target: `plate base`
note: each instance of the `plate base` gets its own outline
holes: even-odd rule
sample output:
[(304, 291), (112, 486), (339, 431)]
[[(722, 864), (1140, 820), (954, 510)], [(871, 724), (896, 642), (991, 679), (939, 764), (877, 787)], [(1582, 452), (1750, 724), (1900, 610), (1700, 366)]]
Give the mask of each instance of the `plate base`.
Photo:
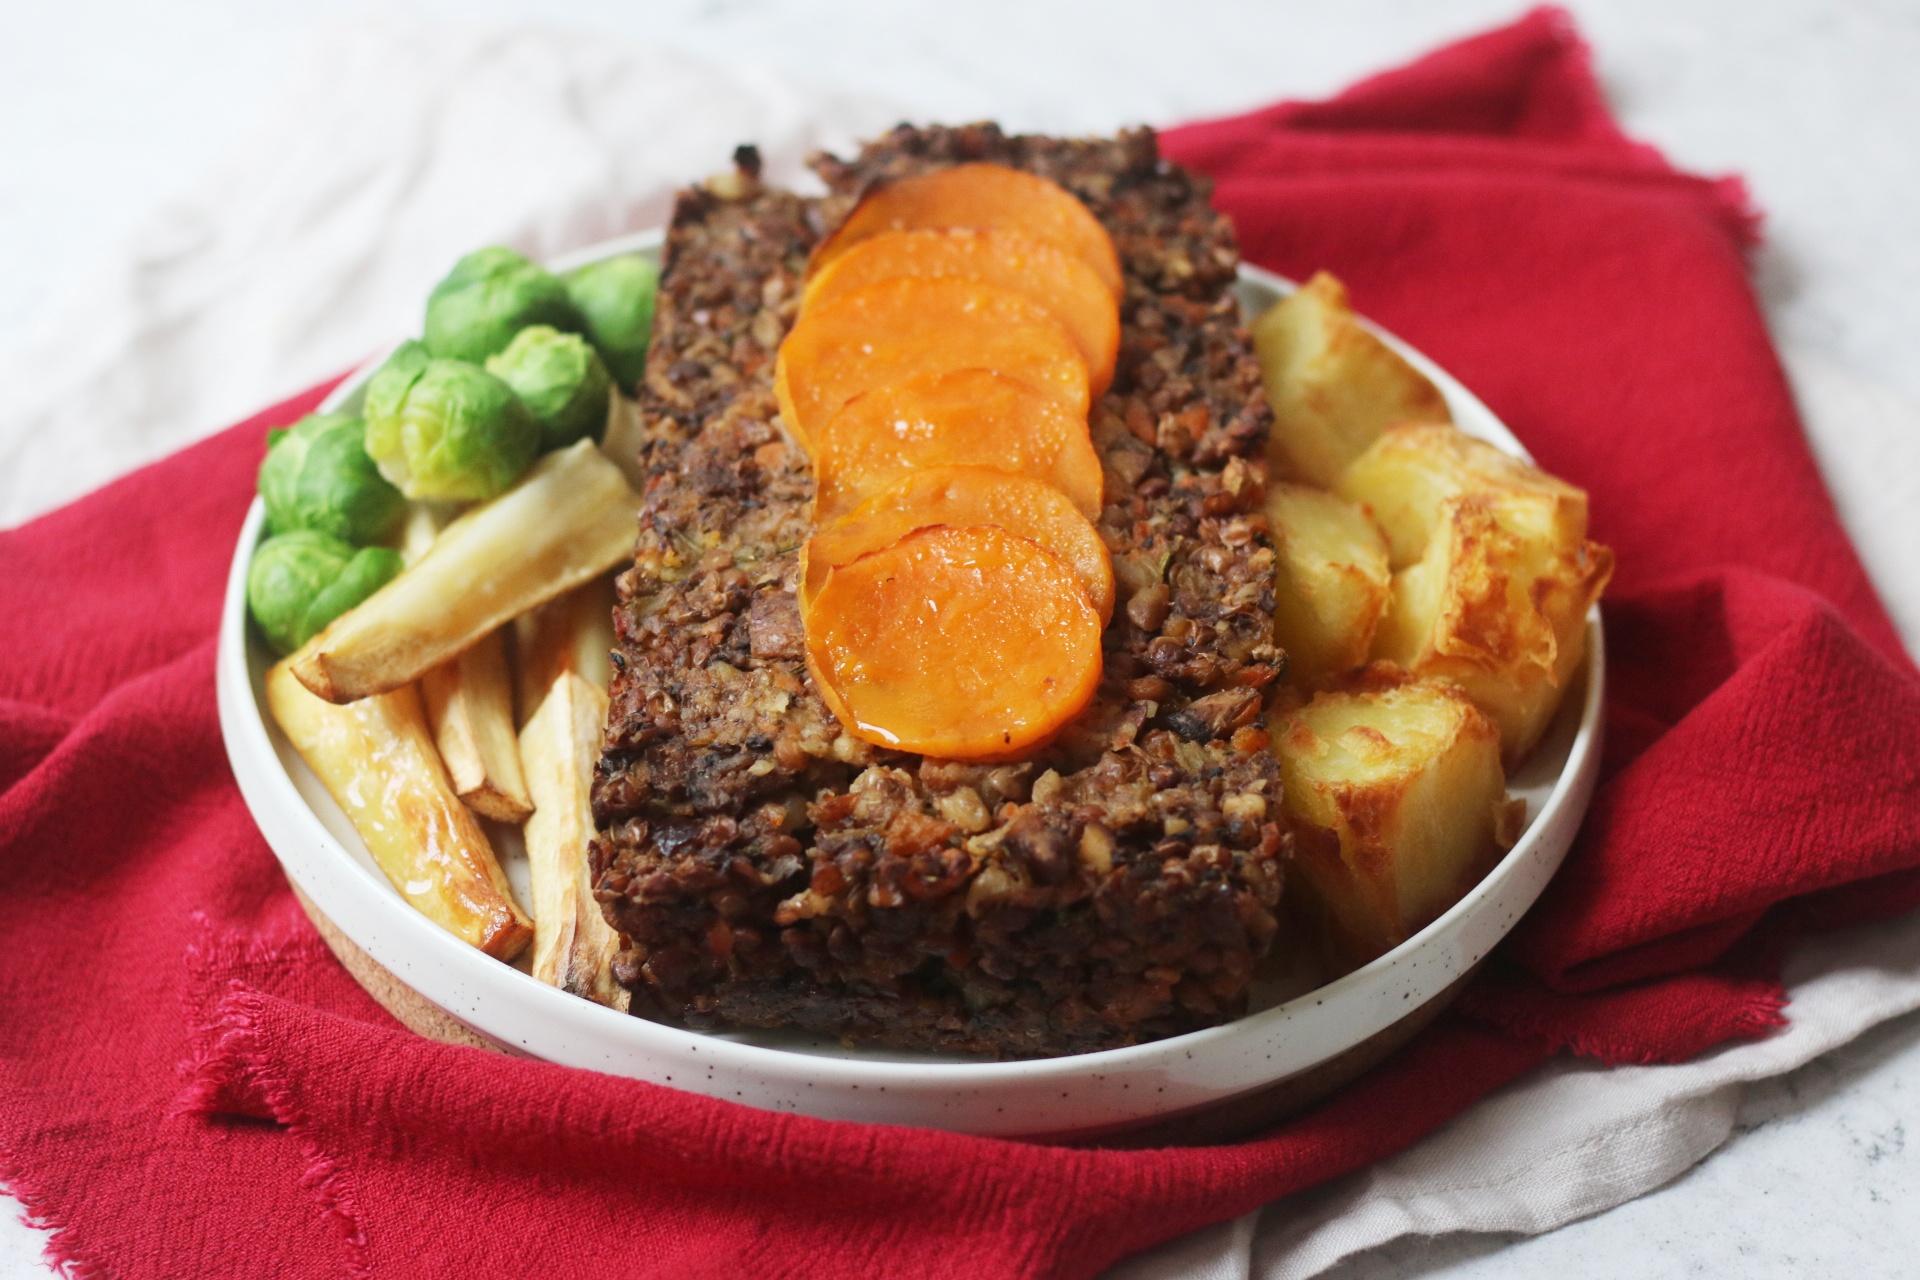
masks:
[[(1446, 1008), (1477, 971), (1477, 965), (1436, 996), (1371, 1037), (1307, 1071), (1258, 1090), (1193, 1110), (1106, 1132), (1038, 1135), (1016, 1139), (1037, 1144), (1132, 1149), (1211, 1145), (1239, 1141), (1268, 1128), (1315, 1103), (1372, 1069), (1425, 1027)], [(482, 1035), (426, 999), (378, 963), (335, 925), (297, 885), (289, 881), (294, 895), (334, 955), (363, 990), (407, 1028), (431, 1040), (506, 1053), (517, 1052)]]
[(1021, 1140), (1044, 1144), (1119, 1149), (1143, 1149), (1217, 1145), (1247, 1140), (1321, 1101), (1382, 1063), (1441, 1014), (1479, 970), (1476, 965), (1431, 999), (1367, 1039), (1302, 1072), (1262, 1088), (1195, 1109), (1104, 1132), (1038, 1136)]
[(295, 882), (287, 881), (297, 901), (328, 947), (362, 989), (407, 1028), (431, 1040), (506, 1053), (514, 1051), (480, 1034), (419, 994), (376, 961), (331, 921)]

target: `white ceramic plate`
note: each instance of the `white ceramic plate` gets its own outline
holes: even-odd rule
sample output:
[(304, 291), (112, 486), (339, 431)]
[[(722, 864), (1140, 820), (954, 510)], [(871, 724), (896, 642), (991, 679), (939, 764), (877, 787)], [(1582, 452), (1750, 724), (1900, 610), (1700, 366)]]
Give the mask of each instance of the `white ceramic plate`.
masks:
[[(290, 879), (360, 948), (423, 997), (491, 1042), (554, 1062), (627, 1076), (777, 1111), (1004, 1136), (1087, 1137), (1230, 1107), (1238, 1100), (1284, 1092), (1288, 1083), (1324, 1079), (1371, 1044), (1387, 1045), (1415, 1011), (1433, 1008), (1505, 936), (1559, 867), (1589, 802), (1597, 770), (1604, 661), (1599, 611), (1590, 617), (1587, 678), (1509, 788), (1527, 801), (1529, 823), (1520, 841), (1479, 885), (1417, 936), (1358, 971), (1300, 995), (1270, 989), (1263, 1008), (1229, 1024), (1137, 1046), (1056, 1059), (986, 1062), (847, 1048), (817, 1038), (770, 1032), (704, 1034), (624, 1015), (546, 986), (455, 939), (409, 907), (374, 864), (349, 822), (263, 711), (262, 678), (271, 658), (245, 626), (245, 575), (265, 514), (256, 498), (236, 548), (223, 609), (217, 678), (223, 737), (244, 799)], [(1421, 354), (1383, 332), (1381, 336), (1439, 386), (1461, 428), (1523, 457), (1524, 448), (1477, 398)], [(1237, 292), (1251, 314), (1294, 288), (1290, 281), (1244, 266)], [(657, 254), (662, 237), (655, 231), (596, 246), (554, 263), (561, 270), (624, 251)], [(494, 827), (509, 874), (525, 901), (525, 863), (514, 832)], [(353, 407), (376, 359), (341, 384), (324, 408)]]

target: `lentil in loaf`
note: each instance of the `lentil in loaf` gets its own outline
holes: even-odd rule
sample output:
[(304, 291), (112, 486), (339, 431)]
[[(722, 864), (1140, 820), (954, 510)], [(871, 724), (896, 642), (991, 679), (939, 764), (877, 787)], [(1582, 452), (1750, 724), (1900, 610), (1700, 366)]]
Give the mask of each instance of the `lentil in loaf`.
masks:
[[(596, 897), (626, 942), (615, 975), (635, 993), (634, 1011), (709, 1026), (797, 1027), (863, 1043), (1011, 1056), (1074, 1053), (1139, 1042), (1214, 1024), (1244, 1012), (1251, 975), (1273, 940), (1286, 855), (1275, 764), (1259, 722), (1262, 692), (1285, 664), (1270, 642), (1274, 554), (1260, 509), (1268, 412), (1250, 344), (1228, 292), (1238, 259), (1230, 224), (1208, 207), (1206, 185), (1160, 159), (1150, 131), (1086, 141), (1010, 137), (987, 125), (893, 131), (850, 161), (816, 160), (831, 194), (816, 201), (761, 187), (750, 151), (735, 174), (680, 197), (669, 233), (642, 402), (648, 480), (634, 567), (621, 576), (611, 714), (594, 788)], [(871, 184), (966, 160), (988, 160), (1046, 175), (1082, 198), (1113, 235), (1127, 278), (1119, 369), (1091, 424), (1107, 473), (1101, 526), (1125, 601), (1103, 639), (1104, 678), (1092, 705), (1049, 746), (1020, 761), (973, 765), (885, 751), (848, 736), (811, 686), (794, 595), (812, 494), (807, 459), (782, 431), (771, 389), (772, 357), (795, 315), (808, 252)]]

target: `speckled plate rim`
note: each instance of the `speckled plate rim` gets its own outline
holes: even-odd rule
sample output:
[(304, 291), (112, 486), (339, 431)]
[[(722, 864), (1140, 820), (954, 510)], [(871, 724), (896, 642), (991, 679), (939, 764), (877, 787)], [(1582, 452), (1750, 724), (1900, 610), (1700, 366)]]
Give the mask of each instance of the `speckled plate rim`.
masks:
[[(633, 1077), (764, 1108), (829, 1118), (931, 1127), (985, 1135), (1063, 1134), (1107, 1130), (1200, 1108), (1298, 1076), (1377, 1034), (1438, 995), (1481, 960), (1531, 905), (1564, 858), (1591, 797), (1599, 762), (1605, 642), (1597, 608), (1589, 616), (1589, 655), (1582, 698), (1565, 706), (1542, 748), (1514, 780), (1517, 790), (1544, 755), (1549, 771), (1532, 780), (1529, 825), (1514, 849), (1452, 908), (1394, 951), (1326, 986), (1227, 1024), (1146, 1044), (1076, 1056), (999, 1062), (961, 1061), (750, 1042), (750, 1036), (706, 1034), (624, 1015), (558, 991), (461, 943), (409, 907), (370, 861), (340, 812), (262, 711), (260, 678), (266, 664), (245, 623), (245, 570), (265, 517), (256, 498), (237, 542), (222, 613), (216, 686), (223, 736), (243, 798), (286, 872), (348, 937), (410, 988), (492, 1042), (547, 1060)], [(1370, 326), (1440, 387), (1460, 427), (1523, 457), (1527, 452), (1485, 405), (1419, 351)], [(560, 271), (622, 252), (658, 252), (663, 234), (652, 230), (591, 246), (553, 261)], [(1243, 265), (1237, 290), (1248, 305), (1294, 290), (1292, 281)], [(344, 405), (379, 363), (376, 358), (341, 384), (324, 407)]]

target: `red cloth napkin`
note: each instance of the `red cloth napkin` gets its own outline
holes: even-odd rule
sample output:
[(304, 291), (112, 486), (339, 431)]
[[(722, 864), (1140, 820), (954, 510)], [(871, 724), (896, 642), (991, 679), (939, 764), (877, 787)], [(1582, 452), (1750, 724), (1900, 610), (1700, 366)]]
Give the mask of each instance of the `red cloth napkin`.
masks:
[(268, 426), (290, 422), (319, 399), (319, 388), (0, 539), (0, 1131), (0, 1180), (57, 1232), (53, 1252), (79, 1275), (1091, 1276), (1125, 1255), (1396, 1152), (1557, 1049), (1622, 1060), (1672, 1060), (1776, 1024), (1782, 997), (1768, 964), (1794, 930), (1898, 910), (1920, 898), (1920, 685), (1830, 509), (1743, 273), (1754, 222), (1735, 188), (1682, 175), (1617, 131), (1565, 15), (1545, 10), (1321, 102), (1169, 132), (1168, 154), (1215, 175), (1251, 259), (1299, 277), (1327, 266), (1349, 281), (1357, 304), (1458, 372), (1552, 468), (1592, 490), (1596, 536), (1615, 546), (1607, 774), (1580, 846), (1494, 970), (1400, 1055), (1317, 1110), (1237, 1147), (1146, 1152), (1076, 1151), (769, 1114), (642, 1084), (423, 1041), (402, 1030), (352, 984), (301, 916), (231, 782), (214, 717), (213, 652), (219, 596)]

